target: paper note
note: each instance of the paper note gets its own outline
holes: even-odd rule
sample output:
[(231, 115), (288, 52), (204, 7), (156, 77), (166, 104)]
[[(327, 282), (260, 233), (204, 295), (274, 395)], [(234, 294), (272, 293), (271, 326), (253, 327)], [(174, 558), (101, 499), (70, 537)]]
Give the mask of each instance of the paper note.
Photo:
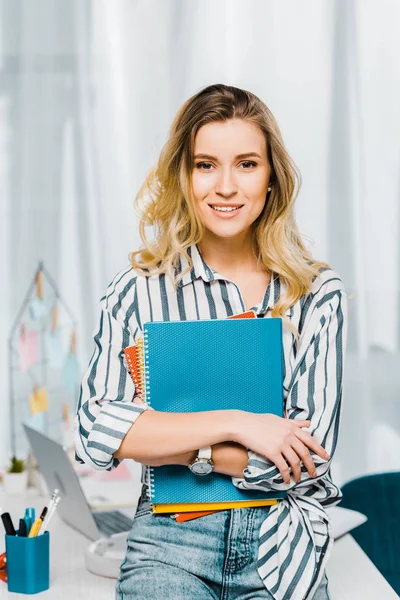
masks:
[(30, 315), (33, 321), (38, 321), (48, 313), (48, 309), (45, 303), (41, 298), (35, 297), (30, 301), (29, 308)]
[(18, 351), (20, 367), (21, 371), (25, 372), (32, 366), (38, 362), (39, 355), (38, 334), (38, 330), (29, 330), (28, 332), (23, 324), (20, 331), (20, 335), (18, 339)]
[(29, 399), (29, 403), (30, 411), (32, 415), (36, 415), (38, 413), (43, 412), (48, 410), (48, 403), (47, 390), (44, 388), (38, 388), (34, 390)]
[(63, 350), (62, 345), (60, 330), (61, 329), (57, 328), (53, 330), (48, 330), (45, 335), (45, 339), (47, 352), (48, 361), (50, 366), (54, 368), (60, 368), (63, 366), (65, 354)]
[(66, 358), (63, 368), (63, 376), (65, 384), (69, 392), (72, 396), (76, 396), (79, 382), (79, 365), (76, 357), (74, 353), (69, 353)]
[(33, 415), (31, 413), (30, 417), (26, 418), (24, 422), (28, 425), (37, 430), (44, 433), (45, 431), (46, 419), (45, 421), (46, 414), (45, 410), (44, 412), (40, 412)]

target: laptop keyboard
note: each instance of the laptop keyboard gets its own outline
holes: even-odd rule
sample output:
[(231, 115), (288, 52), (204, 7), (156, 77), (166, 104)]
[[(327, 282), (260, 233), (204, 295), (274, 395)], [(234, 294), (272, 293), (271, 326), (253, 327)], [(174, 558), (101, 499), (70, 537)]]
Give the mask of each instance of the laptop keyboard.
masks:
[(92, 513), (99, 531), (103, 534), (107, 536), (117, 533), (131, 530), (132, 519), (127, 516), (119, 511), (102, 511), (100, 512), (94, 512)]

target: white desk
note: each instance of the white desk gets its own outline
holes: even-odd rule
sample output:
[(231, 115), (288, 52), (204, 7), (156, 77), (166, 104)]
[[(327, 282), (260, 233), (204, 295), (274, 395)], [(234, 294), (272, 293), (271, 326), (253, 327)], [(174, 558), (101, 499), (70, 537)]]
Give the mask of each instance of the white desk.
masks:
[(332, 600), (397, 600), (399, 597), (349, 533), (335, 542), (327, 569), (327, 575), (329, 582), (329, 587)]
[[(89, 540), (62, 522), (56, 513), (50, 527), (51, 533), (51, 543), (50, 590), (31, 597), (38, 598), (64, 600), (112, 600), (115, 596), (115, 588), (116, 580), (96, 576), (85, 570), (84, 553), (90, 542)], [(351, 536), (347, 534), (335, 543), (327, 570), (332, 600), (395, 600), (399, 598), (380, 573)], [(0, 490), (0, 506), (3, 511), (9, 511), (16, 525), (26, 506), (34, 506), (38, 512), (43, 508), (45, 498), (37, 496), (6, 498)], [(0, 600), (20, 600), (25, 596), (15, 593), (9, 593), (5, 584), (0, 581)], [(0, 553), (4, 551), (4, 535), (0, 535)]]

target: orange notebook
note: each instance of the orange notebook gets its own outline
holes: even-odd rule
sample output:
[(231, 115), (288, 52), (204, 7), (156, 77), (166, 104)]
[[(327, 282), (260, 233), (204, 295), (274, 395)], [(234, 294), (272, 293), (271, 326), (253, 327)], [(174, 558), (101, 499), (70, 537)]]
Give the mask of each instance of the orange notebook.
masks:
[(143, 361), (140, 350), (140, 343), (138, 339), (138, 344), (125, 348), (124, 351), (125, 356), (129, 374), (130, 374), (132, 379), (135, 386), (135, 389), (141, 400), (142, 396), (142, 385)]
[[(137, 344), (124, 349), (128, 370), (131, 376), (140, 400), (142, 398), (143, 390), (143, 368), (144, 364), (143, 355), (143, 338), (138, 338)], [(212, 510), (208, 511), (201, 511), (181, 513), (176, 513), (175, 516), (176, 520), (180, 522), (186, 521), (217, 512), (217, 510)], [(228, 317), (229, 319), (240, 318), (256, 318), (256, 313), (252, 310)]]

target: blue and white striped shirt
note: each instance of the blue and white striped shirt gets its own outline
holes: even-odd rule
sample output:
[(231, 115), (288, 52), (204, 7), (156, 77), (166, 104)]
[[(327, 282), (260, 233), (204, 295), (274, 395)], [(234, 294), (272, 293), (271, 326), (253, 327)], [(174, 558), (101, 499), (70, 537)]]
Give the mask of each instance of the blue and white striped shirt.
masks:
[[(188, 249), (194, 266), (181, 280), (175, 292), (168, 276), (162, 274), (145, 277), (129, 267), (119, 272), (107, 288), (106, 294), (100, 301), (101, 313), (94, 334), (94, 350), (82, 381), (75, 423), (76, 459), (99, 469), (114, 469), (121, 460), (113, 457), (127, 431), (148, 404), (134, 404), (135, 387), (125, 367), (123, 348), (133, 344), (142, 333), (143, 323), (150, 321), (190, 320), (224, 318), (247, 310), (237, 284), (207, 266), (195, 244)], [(270, 508), (260, 530), (258, 561), (258, 571), (267, 589), (276, 600), (304, 600), (312, 598), (322, 578), (333, 542), (330, 523), (324, 508), (338, 504), (342, 496), (340, 489), (331, 480), (330, 463), (311, 451), (318, 477), (311, 478), (303, 464), (300, 482), (284, 483), (279, 471), (271, 461), (249, 450), (249, 461), (242, 478), (232, 477), (233, 484), (240, 488), (253, 488), (265, 490), (288, 490), (288, 496)], [(337, 443), (342, 393), (343, 372), (347, 337), (347, 296), (341, 279), (334, 270), (325, 267), (313, 281), (311, 290), (285, 312), (300, 332), (298, 342), (283, 323), (284, 371), (284, 395), (287, 417), (311, 421), (309, 431), (326, 450), (332, 459)], [(261, 301), (253, 307), (258, 317), (271, 318), (271, 311), (285, 287), (278, 275), (274, 274)], [(180, 272), (188, 267), (187, 259), (180, 257)], [(143, 481), (147, 481), (147, 467), (143, 466)]]

